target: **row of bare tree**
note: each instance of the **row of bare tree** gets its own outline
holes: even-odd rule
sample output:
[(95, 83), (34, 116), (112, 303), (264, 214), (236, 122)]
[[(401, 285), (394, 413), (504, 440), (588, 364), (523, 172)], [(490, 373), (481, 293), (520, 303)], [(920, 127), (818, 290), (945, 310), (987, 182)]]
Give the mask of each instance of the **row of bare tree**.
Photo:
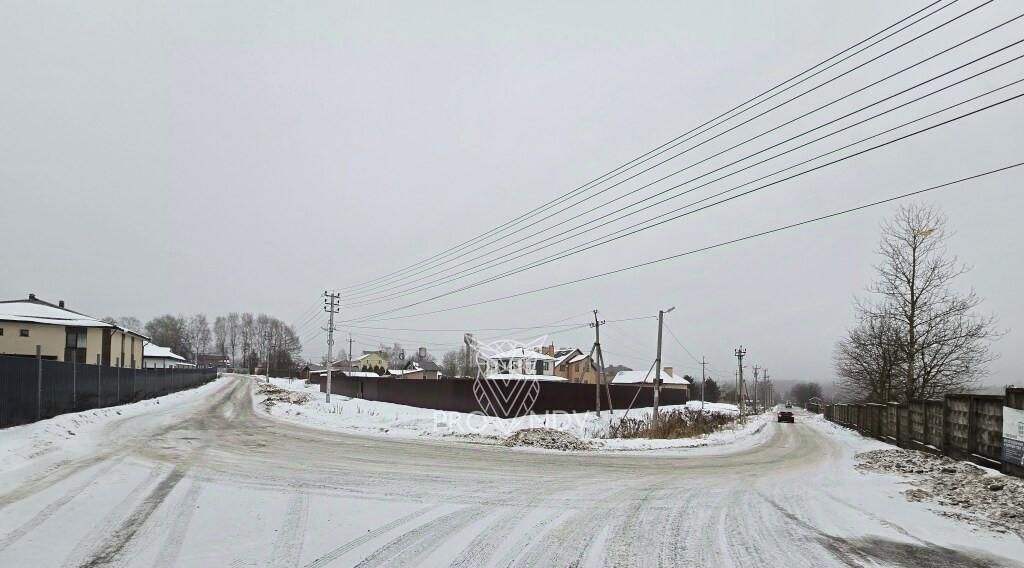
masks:
[(261, 314), (231, 312), (225, 316), (217, 316), (211, 326), (205, 313), (190, 316), (166, 314), (152, 319), (144, 325), (135, 317), (109, 317), (103, 319), (130, 329), (145, 331), (154, 344), (165, 347), (193, 362), (197, 362), (199, 354), (213, 354), (228, 358), (236, 366), (254, 371), (257, 366), (265, 366), (269, 352), (271, 369), (291, 370), (298, 361), (302, 351), (300, 339), (293, 328), (275, 317)]
[(936, 208), (920, 205), (901, 207), (893, 219), (883, 223), (880, 250), (881, 262), (877, 265), (878, 279), (868, 287), (869, 296), (854, 301), (857, 323), (837, 345), (834, 353), (835, 367), (846, 395), (854, 399), (877, 402), (939, 397), (946, 393), (970, 391), (984, 375), (988, 363), (993, 359), (989, 344), (998, 334), (994, 317), (976, 313), (981, 301), (974, 291), (955, 288), (957, 279), (969, 271), (947, 248), (946, 218)]

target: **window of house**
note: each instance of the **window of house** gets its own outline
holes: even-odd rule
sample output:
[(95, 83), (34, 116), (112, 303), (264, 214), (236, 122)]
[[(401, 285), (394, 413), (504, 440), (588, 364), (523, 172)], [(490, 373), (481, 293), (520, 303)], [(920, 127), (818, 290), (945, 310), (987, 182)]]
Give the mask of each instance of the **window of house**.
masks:
[(20, 337), (29, 337), (30, 333), (28, 329), (20, 329), (19, 333)]
[(3, 328), (0, 328), (0, 336), (3, 336), (3, 330), (4, 332)]

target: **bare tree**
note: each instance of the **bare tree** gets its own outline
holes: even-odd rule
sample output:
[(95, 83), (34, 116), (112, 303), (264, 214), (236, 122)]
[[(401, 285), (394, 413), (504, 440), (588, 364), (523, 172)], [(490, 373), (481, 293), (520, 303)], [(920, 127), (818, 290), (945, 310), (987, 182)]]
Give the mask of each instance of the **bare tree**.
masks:
[(211, 333), (209, 324), (204, 314), (196, 314), (188, 320), (186, 335), (190, 352), (194, 362), (198, 363), (199, 359), (199, 355), (204, 353), (208, 348), (211, 341)]
[(901, 400), (936, 397), (948, 392), (970, 390), (984, 374), (993, 357), (988, 344), (998, 336), (994, 317), (978, 315), (976, 311), (982, 301), (974, 291), (959, 292), (952, 286), (957, 278), (969, 270), (947, 251), (946, 218), (934, 208), (920, 205), (902, 206), (893, 219), (883, 224), (879, 253), (883, 260), (876, 266), (880, 278), (867, 289), (878, 299), (874, 303), (856, 302), (859, 324), (838, 344), (835, 356), (837, 372), (843, 380), (844, 388), (865, 398), (879, 400), (894, 398)]
[(236, 312), (230, 312), (226, 318), (226, 324), (227, 345), (232, 363), (236, 362), (236, 355), (240, 337), (241, 328), (240, 315)]
[(214, 321), (213, 328), (215, 350), (222, 356), (227, 356), (227, 319), (223, 316), (217, 316)]
[(465, 357), (462, 351), (464, 347), (459, 350), (448, 351), (443, 355), (441, 365), (440, 365), (442, 374), (446, 376), (453, 377), (460, 375), (460, 369), (465, 359)]

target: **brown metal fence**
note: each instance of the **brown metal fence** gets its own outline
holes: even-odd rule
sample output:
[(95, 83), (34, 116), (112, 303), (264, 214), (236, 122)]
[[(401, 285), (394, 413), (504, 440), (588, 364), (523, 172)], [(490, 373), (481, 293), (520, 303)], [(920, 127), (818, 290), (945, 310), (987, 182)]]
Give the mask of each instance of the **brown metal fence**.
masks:
[[(386, 377), (372, 378), (337, 377), (332, 379), (332, 394), (430, 409), (463, 412), (481, 412), (502, 417), (517, 416), (531, 412), (538, 414), (553, 412), (583, 412), (595, 409), (595, 386), (591, 384), (545, 381), (536, 381), (537, 390), (527, 392), (520, 381), (458, 379), (418, 380)], [(609, 385), (613, 408), (622, 410), (631, 404), (635, 407), (650, 407), (653, 401), (653, 390), (650, 386), (644, 387), (629, 385)], [(685, 404), (688, 399), (686, 392), (678, 389), (661, 388), (660, 405)], [(497, 402), (489, 410), (482, 408), (481, 397)], [(600, 397), (602, 410), (607, 410), (606, 392), (602, 386)], [(528, 404), (520, 404), (527, 397), (531, 397)], [(321, 383), (321, 391), (326, 391), (325, 385)]]
[(217, 375), (215, 368), (162, 369), (136, 369), (64, 362), (30, 357), (0, 356), (0, 428), (34, 422), (61, 414), (134, 402), (196, 387), (215, 379)]
[(1024, 389), (1008, 388), (1005, 396), (991, 395), (951, 394), (941, 399), (913, 400), (907, 403), (866, 404), (835, 404), (822, 406), (824, 416), (830, 421), (856, 430), (861, 433), (902, 447), (927, 451), (1002, 469), (1006, 473), (1024, 476), (1024, 468), (1002, 462), (1003, 430), (1003, 406), (1024, 410)]

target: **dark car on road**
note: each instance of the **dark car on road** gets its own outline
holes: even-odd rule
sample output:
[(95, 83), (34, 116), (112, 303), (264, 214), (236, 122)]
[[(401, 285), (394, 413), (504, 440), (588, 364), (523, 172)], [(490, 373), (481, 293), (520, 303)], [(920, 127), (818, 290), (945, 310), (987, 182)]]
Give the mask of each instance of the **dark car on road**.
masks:
[(793, 412), (783, 411), (779, 411), (777, 421), (780, 423), (795, 423), (795, 420)]

